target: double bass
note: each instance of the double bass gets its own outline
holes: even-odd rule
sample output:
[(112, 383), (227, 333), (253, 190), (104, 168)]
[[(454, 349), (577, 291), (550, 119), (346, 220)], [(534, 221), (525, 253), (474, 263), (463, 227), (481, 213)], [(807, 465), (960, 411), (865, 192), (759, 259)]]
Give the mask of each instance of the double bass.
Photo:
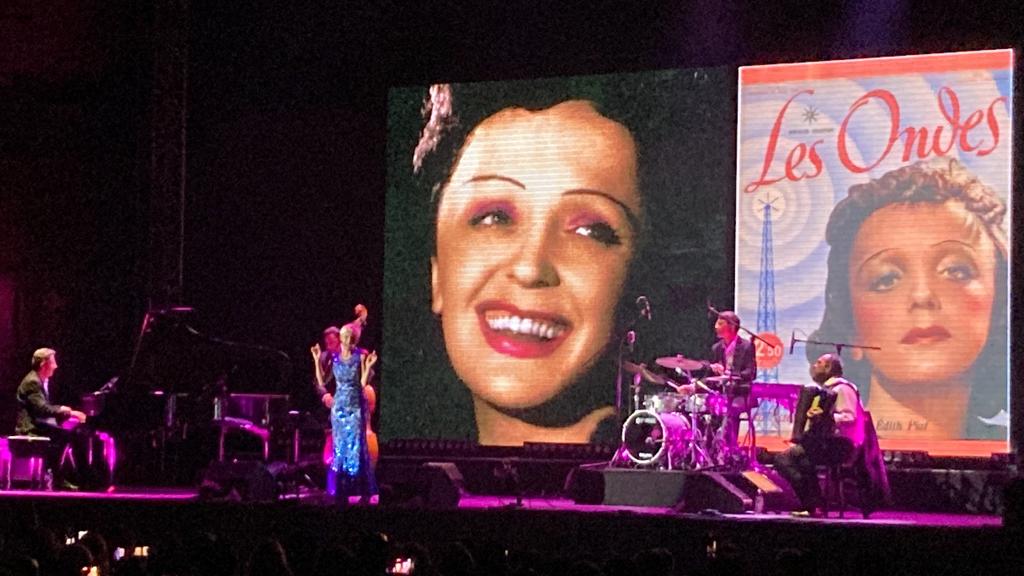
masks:
[[(365, 430), (367, 446), (372, 466), (376, 467), (379, 454), (379, 443), (375, 432), (372, 427), (372, 416), (376, 408), (376, 393), (370, 382), (372, 378), (372, 368), (368, 374), (360, 373), (360, 381), (363, 385), (362, 391), (366, 408), (365, 413)], [(368, 309), (362, 304), (357, 304), (354, 309), (356, 316), (350, 324), (355, 328), (355, 343), (359, 342), (359, 336), (368, 319)], [(324, 376), (320, 362), (321, 350), (319, 342), (310, 348), (313, 360), (315, 377), (319, 387), (324, 388)], [(322, 454), (322, 459), (325, 465), (330, 465), (333, 459), (333, 443), (331, 430), (325, 431), (325, 441)]]

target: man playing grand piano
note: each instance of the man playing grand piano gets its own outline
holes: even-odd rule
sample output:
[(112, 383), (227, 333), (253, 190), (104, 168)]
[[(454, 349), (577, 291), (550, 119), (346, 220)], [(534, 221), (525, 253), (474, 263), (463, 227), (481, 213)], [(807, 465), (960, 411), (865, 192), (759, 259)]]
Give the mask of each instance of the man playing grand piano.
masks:
[(76, 419), (80, 423), (86, 420), (85, 414), (70, 407), (50, 403), (50, 380), (58, 367), (55, 350), (41, 347), (32, 354), (32, 369), (22, 380), (17, 389), (16, 398), (19, 407), (15, 430), (16, 434), (48, 437), (51, 441), (50, 449), (46, 465), (54, 471), (58, 485), (67, 488), (76, 488), (60, 476), (62, 472), (59, 465), (59, 460), (64, 448), (71, 439), (70, 433), (59, 425), (68, 419)]

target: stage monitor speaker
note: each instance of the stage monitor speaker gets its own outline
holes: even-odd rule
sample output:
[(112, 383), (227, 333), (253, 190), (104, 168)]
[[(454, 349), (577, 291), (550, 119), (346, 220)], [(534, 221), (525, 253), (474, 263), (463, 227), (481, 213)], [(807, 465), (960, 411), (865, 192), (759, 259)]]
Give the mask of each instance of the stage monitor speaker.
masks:
[(569, 473), (565, 483), (565, 490), (577, 504), (596, 504), (647, 507), (671, 507), (681, 500), (690, 472), (613, 468), (601, 463), (600, 467), (589, 465), (580, 466)]
[(199, 490), (199, 499), (241, 501), (271, 501), (277, 498), (277, 487), (274, 473), (275, 465), (252, 461), (228, 462), (213, 461), (205, 471)]
[(458, 507), (464, 488), (463, 477), (454, 463), (446, 462), (427, 462), (418, 465), (390, 464), (382, 467), (379, 480), (381, 504), (387, 506), (398, 506), (439, 509)]
[(731, 482), (725, 475), (715, 472), (699, 472), (687, 476), (682, 498), (673, 509), (677, 511), (694, 513), (712, 510), (720, 513), (731, 514), (741, 514), (754, 509), (754, 499), (743, 490)]
[(760, 471), (750, 470), (739, 473), (726, 474), (725, 478), (742, 490), (753, 499), (755, 512), (779, 511), (788, 511), (800, 509), (800, 503), (795, 493), (781, 476), (772, 470), (765, 469)]
[(783, 491), (772, 480), (762, 475), (725, 474), (716, 472), (632, 469), (588, 466), (584, 465), (572, 471), (566, 481), (566, 491), (577, 504), (595, 504), (669, 508), (684, 512), (701, 512), (707, 510), (715, 510), (722, 513), (742, 513), (752, 510), (759, 494), (764, 495), (768, 492)]

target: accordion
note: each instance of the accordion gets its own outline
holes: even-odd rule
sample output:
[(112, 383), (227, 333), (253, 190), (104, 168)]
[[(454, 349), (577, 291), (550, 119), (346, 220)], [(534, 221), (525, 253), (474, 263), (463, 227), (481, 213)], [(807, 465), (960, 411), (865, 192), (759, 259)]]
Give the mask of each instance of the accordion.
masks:
[[(837, 396), (834, 391), (815, 384), (810, 384), (802, 387), (795, 409), (793, 425), (790, 441), (798, 444), (803, 438), (814, 437), (821, 438), (831, 436), (834, 432), (833, 410)], [(813, 407), (821, 408), (823, 413), (818, 418), (808, 419), (807, 412)]]

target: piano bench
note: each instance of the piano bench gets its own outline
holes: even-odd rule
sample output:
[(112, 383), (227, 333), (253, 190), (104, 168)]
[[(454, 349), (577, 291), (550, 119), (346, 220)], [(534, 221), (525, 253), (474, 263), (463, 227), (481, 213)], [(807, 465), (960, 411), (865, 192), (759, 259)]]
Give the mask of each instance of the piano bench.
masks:
[(45, 437), (16, 435), (7, 437), (3, 440), (6, 444), (6, 457), (3, 462), (4, 486), (6, 490), (10, 490), (16, 469), (27, 467), (27, 479), (30, 485), (30, 489), (45, 489), (45, 460), (50, 447), (50, 439)]
[(258, 439), (262, 448), (262, 461), (269, 461), (270, 439), (270, 430), (257, 426), (250, 421), (244, 419), (231, 417), (226, 417), (219, 420), (214, 420), (215, 424), (219, 430), (217, 461), (222, 462), (226, 460), (225, 451), (226, 437), (229, 432), (233, 431), (237, 431)]

